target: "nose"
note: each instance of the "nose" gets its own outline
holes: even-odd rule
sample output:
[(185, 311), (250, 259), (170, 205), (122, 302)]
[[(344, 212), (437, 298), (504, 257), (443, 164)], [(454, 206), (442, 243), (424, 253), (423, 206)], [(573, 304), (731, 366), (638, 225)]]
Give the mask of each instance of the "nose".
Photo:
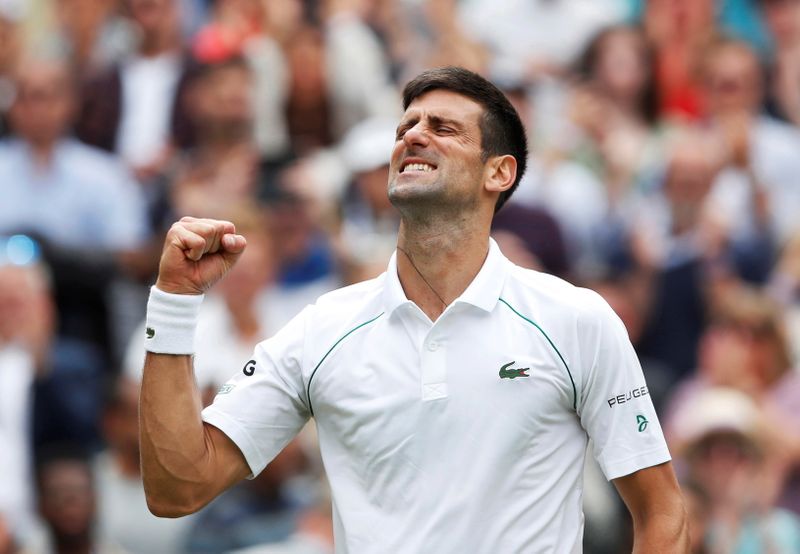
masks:
[(429, 142), (429, 136), (422, 126), (422, 122), (417, 124), (404, 132), (403, 141), (407, 147), (418, 146), (426, 146)]

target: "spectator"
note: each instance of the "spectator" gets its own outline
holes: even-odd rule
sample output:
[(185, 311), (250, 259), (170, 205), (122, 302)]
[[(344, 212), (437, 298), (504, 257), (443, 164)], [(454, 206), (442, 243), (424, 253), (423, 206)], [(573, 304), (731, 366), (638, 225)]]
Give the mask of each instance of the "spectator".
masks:
[(75, 337), (97, 347), (109, 361), (117, 352), (112, 340), (118, 319), (110, 319), (108, 299), (99, 294), (120, 274), (141, 277), (153, 270), (154, 262), (147, 249), (149, 235), (142, 192), (132, 177), (119, 162), (106, 153), (78, 142), (69, 135), (76, 99), (74, 81), (66, 62), (54, 59), (30, 58), (20, 62), (16, 75), (17, 94), (10, 116), (14, 134), (0, 144), (0, 181), (4, 182), (3, 201), (0, 205), (0, 232), (25, 232), (35, 234), (43, 243), (46, 258), (53, 270), (55, 292), (59, 308), (59, 335)]
[(362, 120), (372, 117), (390, 117), (399, 116), (398, 107), (400, 103), (399, 95), (390, 80), (389, 62), (383, 46), (365, 20), (369, 3), (364, 0), (325, 0), (325, 13), (323, 43), (325, 80), (331, 108), (330, 119), (332, 137), (336, 140), (341, 139), (349, 129)]
[[(461, 19), (464, 23), (467, 35), (486, 45), (492, 54), (490, 74), (529, 83), (543, 77), (562, 74), (592, 36), (600, 29), (610, 24), (620, 22), (626, 14), (621, 2), (605, 2), (602, 6), (595, 2), (584, 0), (537, 1), (502, 0), (491, 2), (471, 2), (460, 5)], [(562, 32), (568, 28), (569, 33)]]
[(772, 53), (766, 97), (766, 108), (771, 115), (800, 127), (800, 3), (795, 0), (759, 0), (759, 5), (774, 42), (774, 52)]
[(797, 214), (800, 209), (800, 189), (796, 185), (797, 176), (800, 172), (800, 131), (760, 113), (764, 87), (759, 60), (747, 44), (732, 39), (721, 39), (713, 44), (707, 52), (703, 66), (703, 81), (708, 103), (709, 123), (722, 137), (727, 149), (728, 157), (725, 169), (714, 184), (712, 202), (726, 224), (735, 243), (743, 246), (761, 241), (760, 249), (767, 252), (766, 260), (748, 260), (752, 266), (742, 271), (751, 281), (763, 282), (769, 267), (774, 261), (775, 246), (763, 246), (764, 236), (773, 237), (774, 244), (781, 245), (797, 227)]
[(50, 365), (50, 343), (53, 331), (54, 314), (44, 269), (37, 265), (12, 265), (4, 255), (8, 241), (0, 240), (0, 445), (0, 472), (3, 484), (0, 488), (0, 518), (7, 522), (12, 536), (22, 543), (33, 530), (34, 514), (34, 501), (30, 468), (33, 463), (31, 438), (33, 425), (31, 418), (34, 380), (42, 375)]
[(199, 217), (211, 217), (241, 202), (254, 198), (260, 159), (252, 128), (252, 104), (253, 82), (251, 70), (244, 58), (236, 57), (222, 62), (204, 65), (198, 68), (187, 85), (189, 114), (196, 132), (197, 144), (185, 152), (179, 161), (172, 190), (172, 206), (178, 217), (189, 214)]
[(723, 149), (708, 134), (689, 132), (676, 136), (668, 160), (662, 189), (645, 196), (633, 206), (629, 220), (630, 227), (617, 251), (629, 249), (634, 269), (638, 271), (647, 291), (642, 296), (650, 299), (646, 310), (649, 315), (638, 351), (640, 355), (660, 362), (667, 367), (670, 377), (667, 381), (672, 384), (695, 368), (697, 348), (705, 323), (706, 313), (705, 287), (724, 258), (725, 242), (710, 219), (707, 208), (708, 196), (721, 163)]
[(387, 191), (389, 159), (395, 140), (395, 122), (381, 118), (373, 118), (357, 124), (347, 134), (341, 144), (340, 151), (345, 164), (353, 178), (342, 200), (342, 218), (340, 235), (336, 240), (340, 254), (350, 265), (355, 274), (346, 280), (354, 282), (373, 277), (383, 272), (394, 249), (399, 222), (399, 216), (389, 201)]
[(83, 145), (69, 136), (76, 100), (75, 84), (66, 63), (55, 59), (34, 58), (20, 61), (16, 74), (17, 96), (9, 114), (14, 135), (0, 145), (0, 179), (4, 184), (3, 201), (0, 205), (0, 227), (4, 230), (28, 230), (36, 232), (56, 246), (79, 249), (99, 249), (111, 251), (133, 250), (142, 245), (147, 235), (142, 194), (129, 174), (111, 157), (95, 149)]
[(91, 77), (85, 84), (82, 91), (82, 103), (77, 123), (77, 135), (84, 142), (117, 154), (134, 172), (140, 180), (147, 181), (162, 171), (170, 158), (171, 149), (176, 140), (176, 133), (187, 125), (179, 100), (180, 85), (186, 74), (189, 62), (182, 50), (178, 0), (126, 0), (126, 4), (139, 38), (133, 51), (117, 63)]
[(52, 52), (66, 52), (81, 77), (90, 75), (96, 71), (101, 71), (122, 59), (132, 46), (135, 40), (135, 32), (121, 14), (117, 0), (63, 0), (49, 4), (54, 8), (54, 17), (57, 27), (46, 29), (47, 35), (42, 41), (42, 46)]
[(701, 86), (697, 79), (696, 73), (706, 46), (715, 33), (715, 0), (651, 0), (646, 2), (643, 17), (643, 24), (649, 38), (656, 47), (656, 71), (661, 101), (661, 114), (682, 121), (699, 119), (705, 112), (705, 108)]
[(712, 552), (734, 552), (749, 553), (772, 552), (788, 554), (800, 550), (800, 519), (791, 513), (775, 508), (770, 494), (773, 489), (774, 476), (770, 474), (773, 443), (764, 428), (763, 415), (754, 402), (741, 392), (723, 388), (707, 389), (684, 406), (675, 430), (673, 450), (685, 457), (689, 478), (700, 485), (710, 500), (708, 529), (705, 541), (706, 548)]
[(709, 387), (724, 386), (741, 390), (756, 401), (775, 425), (783, 429), (780, 448), (775, 448), (775, 462), (772, 472), (782, 482), (775, 494), (777, 503), (798, 513), (797, 493), (800, 489), (798, 470), (800, 459), (800, 409), (796, 402), (797, 391), (800, 386), (800, 377), (794, 368), (781, 308), (776, 302), (762, 293), (745, 288), (734, 286), (719, 294), (714, 301), (714, 318), (703, 337), (698, 375), (684, 382), (675, 393), (665, 425), (669, 428), (671, 421), (678, 421), (678, 413), (701, 392)]
[(19, 52), (20, 41), (18, 25), (19, 16), (15, 10), (4, 5), (0, 5), (0, 137), (7, 135), (9, 131), (7, 118), (9, 110), (13, 102), (14, 94), (13, 74)]
[(652, 188), (655, 173), (661, 169), (663, 144), (658, 133), (659, 98), (655, 75), (655, 54), (643, 31), (630, 26), (615, 26), (604, 29), (590, 42), (579, 61), (577, 69), (578, 83), (572, 97), (569, 113), (580, 134), (569, 149), (569, 156), (587, 166), (604, 182), (612, 205), (618, 204), (634, 189)]
[(492, 223), (492, 235), (506, 256), (515, 263), (524, 267), (546, 272), (563, 277), (569, 275), (569, 263), (561, 230), (555, 219), (543, 209), (511, 203), (495, 216)]
[(101, 552), (109, 554), (124, 554), (120, 548), (99, 538), (96, 527), (96, 508), (95, 487), (90, 464), (87, 457), (80, 449), (67, 444), (53, 446), (38, 460), (36, 469), (39, 498), (39, 512), (44, 525), (41, 536), (24, 546), (23, 554), (89, 554), (93, 552)]

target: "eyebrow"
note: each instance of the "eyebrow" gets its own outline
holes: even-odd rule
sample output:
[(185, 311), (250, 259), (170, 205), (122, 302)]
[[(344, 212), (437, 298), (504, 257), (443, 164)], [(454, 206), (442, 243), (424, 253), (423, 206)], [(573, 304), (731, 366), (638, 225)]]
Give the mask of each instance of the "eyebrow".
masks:
[[(429, 115), (427, 118), (431, 125), (435, 126), (444, 124), (452, 126), (460, 130), (464, 129), (463, 123), (454, 119), (438, 115)], [(398, 132), (399, 131), (410, 126), (416, 125), (420, 120), (420, 115), (414, 115), (408, 119), (401, 121), (397, 128)]]

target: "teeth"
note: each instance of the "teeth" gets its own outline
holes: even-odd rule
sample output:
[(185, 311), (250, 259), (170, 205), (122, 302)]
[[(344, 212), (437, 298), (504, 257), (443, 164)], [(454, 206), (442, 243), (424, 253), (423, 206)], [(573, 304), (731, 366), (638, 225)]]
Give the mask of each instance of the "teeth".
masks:
[(404, 171), (418, 171), (429, 172), (435, 170), (432, 166), (422, 163), (413, 163), (405, 166)]

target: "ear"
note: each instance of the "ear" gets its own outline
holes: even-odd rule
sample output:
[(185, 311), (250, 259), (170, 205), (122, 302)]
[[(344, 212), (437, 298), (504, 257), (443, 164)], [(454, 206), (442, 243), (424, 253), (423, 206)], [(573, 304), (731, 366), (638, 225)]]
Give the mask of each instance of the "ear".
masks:
[(486, 177), (485, 175), (484, 186), (487, 191), (501, 193), (511, 188), (515, 181), (517, 169), (517, 163), (515, 158), (511, 155), (503, 155), (501, 156), (494, 156), (489, 159), (485, 167)]

